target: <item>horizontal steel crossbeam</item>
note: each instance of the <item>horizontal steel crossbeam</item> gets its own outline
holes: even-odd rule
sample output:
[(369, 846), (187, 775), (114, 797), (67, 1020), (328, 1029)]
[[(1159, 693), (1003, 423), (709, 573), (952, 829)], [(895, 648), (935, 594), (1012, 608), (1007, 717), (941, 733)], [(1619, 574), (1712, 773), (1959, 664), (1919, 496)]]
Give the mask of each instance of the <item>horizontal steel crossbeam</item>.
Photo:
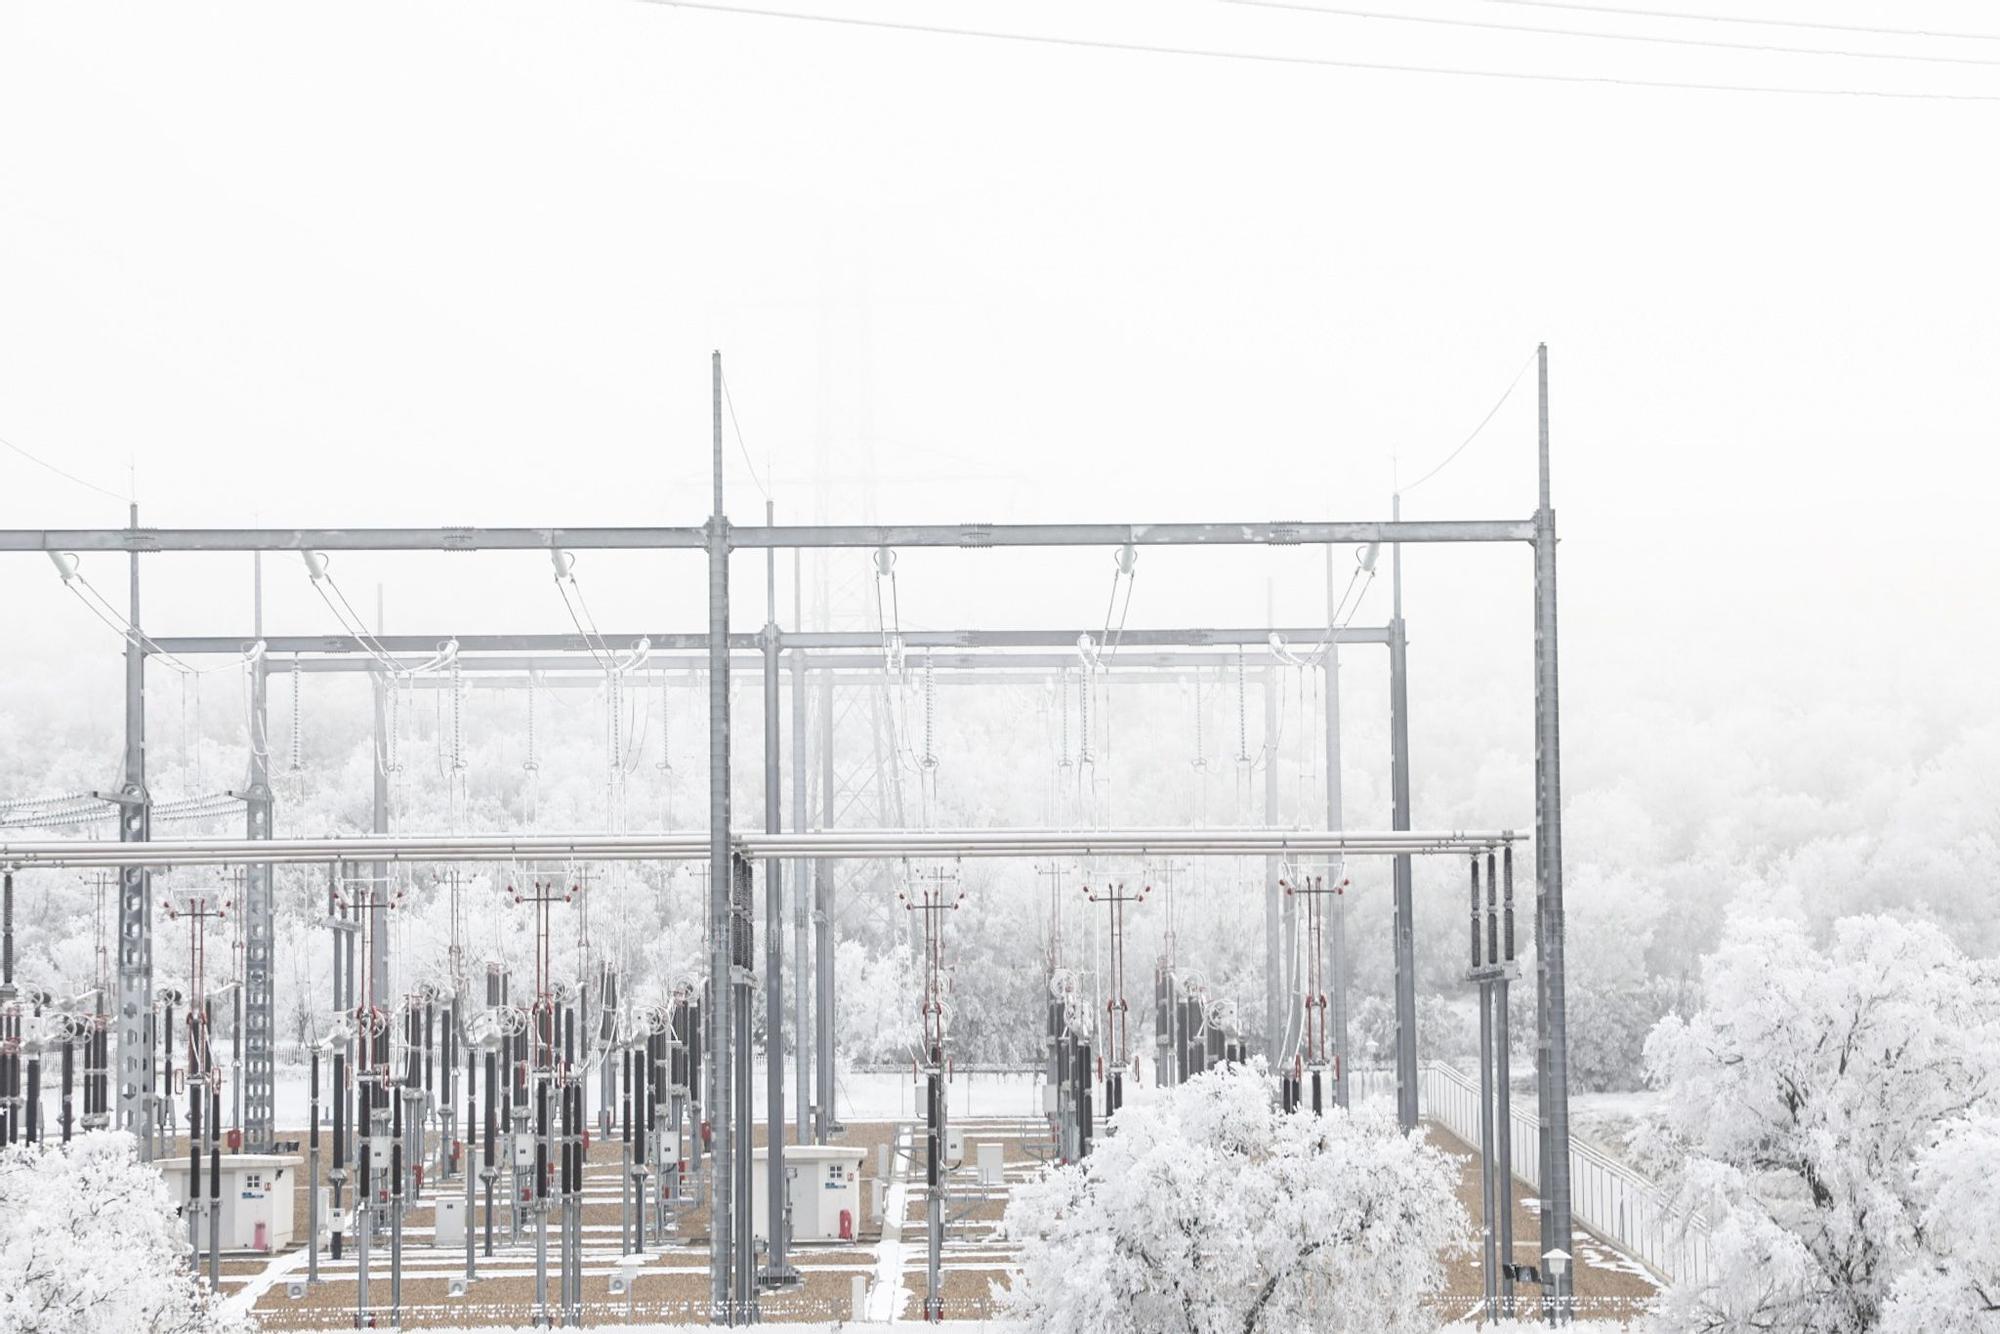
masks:
[[(1067, 653), (1042, 651), (984, 654), (974, 651), (938, 651), (928, 658), (943, 684), (1031, 684), (1034, 675), (1079, 668), (1081, 660), (1073, 650)], [(483, 685), (518, 685), (526, 673), (536, 674), (541, 685), (603, 688), (605, 667), (582, 657), (498, 655), (461, 659), (461, 673)], [(1135, 686), (1190, 680), (1198, 670), (1213, 674), (1233, 670), (1238, 659), (1231, 652), (1174, 649), (1121, 651), (1099, 670)], [(884, 682), (884, 658), (879, 648), (875, 653), (850, 652), (816, 653), (803, 665), (810, 674), (826, 672)], [(365, 673), (378, 668), (370, 659), (339, 657), (301, 659), (302, 673)], [(649, 657), (644, 669), (669, 673), (704, 673), (709, 666), (705, 655), (671, 654)], [(763, 656), (742, 655), (731, 666), (732, 676), (761, 677)], [(408, 679), (407, 686), (418, 690), (450, 687), (450, 676), (434, 672)], [(1267, 648), (1248, 652), (1245, 662), (1258, 669), (1280, 662)], [(910, 655), (905, 662), (905, 676), (918, 679), (927, 659)], [(793, 672), (800, 665), (788, 655), (781, 662), (781, 673)], [(279, 675), (289, 671), (290, 662), (273, 663)], [(1144, 670), (1143, 680), (1133, 674)]]
[[(1464, 854), (1527, 841), (1519, 831), (1337, 831), (1261, 828), (1068, 830), (1008, 829), (909, 830), (900, 829), (737, 833), (732, 842), (748, 858), (1030, 857), (1187, 855), (1278, 856), (1290, 854), (1405, 855)], [(154, 840), (142, 844), (89, 839), (0, 843), (0, 865), (18, 867), (216, 866), (244, 864), (346, 864), (384, 862), (693, 861), (708, 858), (710, 847), (706, 831), (613, 834), (600, 832), (518, 835), (393, 834), (332, 838), (257, 839), (229, 838)]]
[[(1081, 546), (1185, 546), (1533, 542), (1533, 519), (1500, 520), (1380, 521), (1122, 524), (789, 525), (728, 527), (727, 542), (733, 549)], [(703, 550), (708, 542), (706, 527), (634, 527), (518, 528), (450, 527), (416, 528), (155, 528), (0, 530), (0, 551), (223, 552), (276, 551)]]
[[(351, 635), (264, 636), (266, 653), (278, 658), (299, 655), (354, 655), (372, 659), (371, 650), (395, 657), (418, 654), (427, 662), (447, 641), (455, 639), (460, 653), (591, 653), (608, 647), (617, 654), (628, 654), (643, 637), (655, 653), (704, 651), (708, 637), (701, 633), (642, 632), (585, 637), (577, 634), (370, 635), (366, 641)], [(1265, 647), (1274, 632), (1297, 650), (1310, 649), (1328, 634), (1326, 627), (1126, 629), (1115, 636), (1119, 649), (1157, 647)], [(1070, 648), (1084, 635), (1103, 640), (1102, 629), (908, 630), (897, 636), (905, 650), (950, 649)], [(884, 634), (864, 631), (782, 631), (778, 640), (784, 652), (883, 648)], [(254, 646), (256, 636), (148, 636), (151, 648), (178, 656), (239, 654)], [(1345, 627), (1335, 637), (1342, 643), (1387, 643), (1387, 627)], [(733, 652), (762, 654), (763, 634), (745, 631), (729, 636)]]

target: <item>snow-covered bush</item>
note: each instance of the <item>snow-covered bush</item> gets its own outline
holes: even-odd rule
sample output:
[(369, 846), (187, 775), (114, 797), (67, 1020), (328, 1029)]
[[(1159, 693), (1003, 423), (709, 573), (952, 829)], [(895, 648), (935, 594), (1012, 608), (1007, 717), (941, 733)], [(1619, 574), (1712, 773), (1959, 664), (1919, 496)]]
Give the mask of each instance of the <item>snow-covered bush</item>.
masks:
[(1007, 1229), (1022, 1240), (1021, 1273), (1003, 1298), (1013, 1312), (1046, 1334), (1238, 1334), (1424, 1330), (1438, 1324), (1426, 1301), (1443, 1285), (1442, 1256), (1467, 1238), (1469, 1223), (1455, 1197), (1456, 1165), (1443, 1151), (1399, 1132), (1387, 1118), (1361, 1114), (1285, 1115), (1272, 1104), (1270, 1081), (1255, 1068), (1212, 1072), (1122, 1109), (1108, 1134), (1082, 1164), (1055, 1169), (1017, 1194), (1006, 1215)]
[[(1647, 1043), (1648, 1074), (1665, 1094), (1650, 1148), (1685, 1164), (1679, 1184), (1686, 1202), (1711, 1222), (1711, 1276), (1669, 1292), (1663, 1313), (1673, 1329), (1851, 1334), (1883, 1325), (1893, 1290), (1905, 1329), (1995, 1329), (1990, 1295), (1995, 1251), (1972, 1239), (2000, 1237), (1991, 1201), (1996, 1137), (1990, 1116), (1973, 1121), (2000, 1091), (2000, 971), (1960, 954), (1936, 927), (1870, 916), (1839, 921), (1823, 951), (1795, 923), (1739, 921), (1703, 968), (1701, 1011), (1662, 1021)], [(1982, 1299), (1988, 1324), (1971, 1323)]]
[(134, 1139), (120, 1131), (79, 1135), (68, 1148), (18, 1146), (0, 1152), (0, 1331), (23, 1334), (96, 1334), (116, 1330), (147, 1331), (151, 1334), (217, 1334), (254, 1328), (245, 1317), (226, 1315), (188, 1271), (181, 1228), (159, 1172), (137, 1160)]

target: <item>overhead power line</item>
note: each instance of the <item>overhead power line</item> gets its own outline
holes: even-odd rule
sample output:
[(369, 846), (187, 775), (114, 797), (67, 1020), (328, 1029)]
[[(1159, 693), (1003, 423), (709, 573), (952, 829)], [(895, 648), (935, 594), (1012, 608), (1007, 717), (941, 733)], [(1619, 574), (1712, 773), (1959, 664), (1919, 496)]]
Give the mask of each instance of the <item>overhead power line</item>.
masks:
[(129, 503), (130, 497), (110, 490), (75, 475), (57, 466), (0, 436), (0, 444), (19, 456), (57, 476), (108, 498)]
[(716, 3), (706, 0), (641, 0), (659, 6), (712, 13), (941, 36), (971, 38), (1077, 49), (1114, 51), (1289, 66), (1346, 69), (1371, 72), (1407, 73), (1494, 80), (1688, 91), (1931, 102), (2000, 103), (2000, 94), (1857, 88), (1806, 87), (1638, 78), (1607, 75), (1554, 73), (1373, 61), (1279, 53), (1239, 51), (915, 23), (896, 20)]
[(1443, 459), (1414, 482), (1397, 488), (1399, 494), (1406, 494), (1436, 476), (1460, 456), (1484, 430), (1507, 401), (1519, 383), (1529, 365), (1535, 361), (1536, 353), (1531, 351), (1498, 399), (1466, 438)]
[[(752, 482), (768, 502), (772, 499), (771, 492), (757, 474), (756, 466), (744, 440), (726, 375), (721, 380), (725, 400), (733, 430)], [(767, 458), (766, 473), (770, 471)]]
[(1789, 29), (1949, 40), (2000, 41), (2000, 33), (1991, 33), (1833, 23), (1798, 19), (1781, 19), (1748, 15), (1700, 13), (1598, 5), (1569, 0), (1487, 0), (1492, 3), (1594, 14), (1699, 22), (1723, 23)]
[(1607, 32), (1554, 26), (1510, 23), (1448, 16), (1405, 14), (1304, 3), (1299, 0), (1223, 0), (1234, 5), (1316, 14), (1326, 16), (1523, 34), (1773, 54), (1980, 66), (2000, 66), (2000, 59), (1936, 54), (1821, 48), (1642, 33)]

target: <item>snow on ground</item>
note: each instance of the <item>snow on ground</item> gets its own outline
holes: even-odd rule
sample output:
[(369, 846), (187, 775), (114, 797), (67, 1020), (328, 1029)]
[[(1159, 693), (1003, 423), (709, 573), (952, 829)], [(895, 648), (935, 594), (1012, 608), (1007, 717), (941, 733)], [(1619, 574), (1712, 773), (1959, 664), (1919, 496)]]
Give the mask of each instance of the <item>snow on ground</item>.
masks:
[[(996, 1320), (955, 1320), (944, 1322), (946, 1327), (958, 1334), (1029, 1334), (1029, 1327), (1022, 1321)], [(1440, 1334), (1493, 1334), (1515, 1329), (1523, 1331), (1546, 1329), (1546, 1325), (1529, 1319), (1516, 1322), (1481, 1324), (1470, 1321), (1458, 1322), (1442, 1327)], [(634, 1334), (707, 1334), (712, 1325), (621, 1325)], [(847, 1334), (858, 1327), (851, 1323), (801, 1323), (784, 1325), (787, 1334)], [(1567, 1328), (1592, 1334), (1613, 1334), (1628, 1327), (1620, 1322), (1597, 1320), (1577, 1320)], [(464, 1331), (461, 1334), (539, 1334), (525, 1326), (496, 1326)]]
[(1632, 1149), (1632, 1135), (1641, 1123), (1661, 1106), (1661, 1095), (1652, 1090), (1571, 1094), (1571, 1132), (1626, 1165), (1651, 1176), (1660, 1166), (1646, 1161)]
[[(951, 1320), (942, 1323), (956, 1334), (1029, 1334), (1028, 1326), (1022, 1322), (1002, 1320)], [(616, 1328), (635, 1334), (710, 1334), (715, 1326), (707, 1324), (621, 1324)], [(813, 1323), (785, 1323), (780, 1327), (788, 1334), (847, 1334), (858, 1327), (850, 1322)], [(490, 1326), (456, 1330), (453, 1334), (545, 1334), (547, 1332), (524, 1326)], [(1591, 1327), (1580, 1321), (1574, 1328), (1583, 1329)]]
[[(944, 1322), (946, 1327), (958, 1334), (1029, 1334), (1029, 1327), (1020, 1321), (997, 1320), (956, 1320)], [(1442, 1328), (1441, 1334), (1487, 1334), (1514, 1329), (1523, 1331), (1545, 1329), (1545, 1325), (1535, 1321), (1525, 1320), (1502, 1324), (1478, 1324), (1470, 1321), (1453, 1323)], [(621, 1325), (634, 1334), (707, 1334), (713, 1325)], [(787, 1334), (847, 1334), (858, 1327), (851, 1323), (801, 1323), (784, 1325)], [(1619, 1322), (1596, 1320), (1577, 1320), (1568, 1328), (1590, 1334), (1612, 1334), (1627, 1327)], [(525, 1326), (495, 1326), (463, 1331), (462, 1334), (539, 1334)]]
[[(1457, 1322), (1441, 1327), (1440, 1334), (1493, 1334), (1510, 1330), (1545, 1330), (1549, 1327), (1539, 1320), (1521, 1319), (1515, 1321), (1480, 1324), (1472, 1320)], [(1577, 1319), (1566, 1327), (1572, 1330), (1598, 1332), (1602, 1334), (1627, 1330), (1631, 1326), (1619, 1321), (1588, 1319)]]

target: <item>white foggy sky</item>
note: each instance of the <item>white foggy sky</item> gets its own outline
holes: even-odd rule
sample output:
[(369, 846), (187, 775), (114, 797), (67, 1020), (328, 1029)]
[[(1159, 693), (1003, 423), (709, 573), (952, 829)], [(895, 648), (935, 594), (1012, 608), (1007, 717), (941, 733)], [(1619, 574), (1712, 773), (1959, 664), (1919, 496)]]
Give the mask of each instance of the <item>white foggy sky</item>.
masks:
[[(781, 518), (811, 518), (816, 444), (849, 476), (871, 455), (881, 481), (869, 515), (851, 487), (837, 491), (837, 520), (1249, 519), (1386, 516), (1393, 457), (1406, 480), (1430, 468), (1479, 421), (1538, 339), (1551, 344), (1567, 693), (1867, 692), (1974, 698), (1992, 678), (1990, 507), (2000, 409), (1993, 152), (2000, 102), (1903, 102), (1508, 82), (1048, 47), (602, 2), (63, 5), (0, 5), (0, 437), (121, 492), (132, 465), (147, 524), (698, 523), (707, 511), (708, 349), (722, 348), (748, 450), (776, 472)], [(2000, 70), (1638, 46), (1343, 20), (1216, 3), (855, 3), (821, 11), (1215, 49), (1629, 77), (2000, 94)], [(1109, 555), (905, 554), (904, 615), (917, 623), (1092, 623), (1101, 618)], [(352, 557), (334, 567), (357, 602), (385, 579), (394, 630), (568, 629), (541, 557)], [(1274, 575), (1281, 619), (1308, 619), (1321, 601), (1317, 552), (1145, 553), (1131, 622), (1255, 622)], [(1408, 608), (1433, 664), (1493, 639), (1525, 692), (1526, 553), (1413, 552)], [(0, 559), (0, 621), (21, 687), (62, 683), (74, 651), (116, 652), (37, 555)], [(1406, 501), (1410, 516), (1523, 516), (1533, 505), (1531, 376), (1462, 460)], [(699, 557), (585, 558), (577, 568), (603, 626), (699, 625)], [(234, 634), (248, 621), (244, 558), (150, 561), (149, 629)], [(2000, 59), (2000, 42), (1929, 45), (1707, 26), (1661, 28), (1482, 3), (1381, 4), (1374, 9)], [(123, 508), (0, 450), (0, 527), (122, 523)], [(1756, 12), (2000, 31), (1981, 5), (1759, 5)], [(270, 565), (273, 631), (333, 630), (293, 560)], [(730, 439), (731, 517), (757, 522), (763, 503)], [(742, 558), (743, 625), (762, 620), (760, 561)], [(122, 587), (122, 563), (100, 555), (84, 568), (107, 593)]]

